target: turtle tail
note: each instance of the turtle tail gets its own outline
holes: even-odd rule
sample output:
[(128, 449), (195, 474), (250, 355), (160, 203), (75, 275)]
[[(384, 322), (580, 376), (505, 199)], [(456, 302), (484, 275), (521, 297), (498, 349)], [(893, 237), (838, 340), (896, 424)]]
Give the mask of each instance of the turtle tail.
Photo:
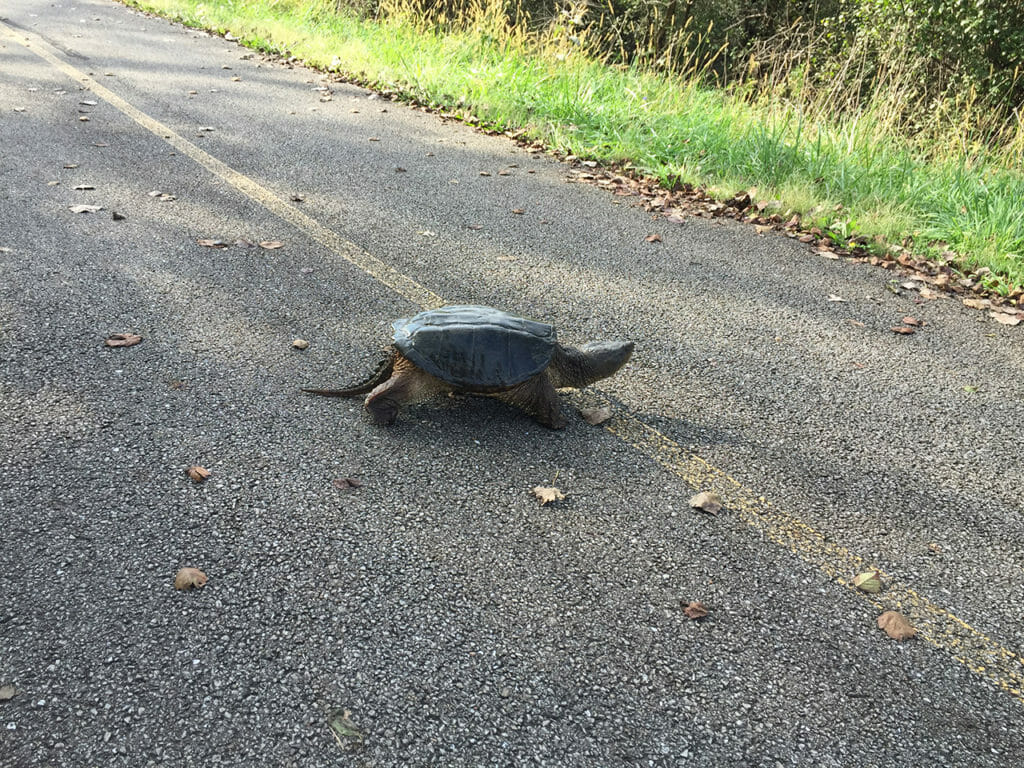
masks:
[(388, 349), (382, 358), (373, 373), (366, 379), (349, 387), (338, 389), (323, 389), (303, 388), (302, 392), (331, 397), (348, 397), (366, 394), (391, 377), (397, 356), (394, 349)]

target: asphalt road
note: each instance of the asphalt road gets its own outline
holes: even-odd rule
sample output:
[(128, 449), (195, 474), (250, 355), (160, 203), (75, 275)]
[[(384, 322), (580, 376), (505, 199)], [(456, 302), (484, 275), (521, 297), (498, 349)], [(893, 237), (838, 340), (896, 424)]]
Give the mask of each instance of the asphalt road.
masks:
[[(1014, 766), (1024, 752), (1024, 518), (1021, 461), (1024, 335), (946, 298), (921, 303), (915, 291), (888, 291), (889, 272), (820, 256), (790, 239), (730, 222), (690, 218), (678, 226), (593, 186), (565, 183), (569, 167), (509, 142), (259, 56), (231, 43), (95, 0), (70, 4), (4, 0), (0, 23), (0, 687), (0, 766), (773, 766)], [(563, 342), (630, 338), (638, 346), (630, 366), (592, 391), (565, 398), (569, 428), (552, 433), (493, 400), (460, 398), (407, 410), (393, 428), (370, 426), (357, 402), (303, 396), (300, 386), (338, 386), (364, 374), (387, 339), (390, 322), (435, 301), (489, 304), (557, 324)], [(912, 641), (890, 641), (874, 623), (883, 608), (901, 609), (919, 630)], [(869, 597), (848, 587), (856, 566), (882, 569), (885, 591)], [(210, 579), (201, 591), (177, 592), (171, 582), (180, 566), (200, 567)], [(724, 495), (725, 509), (713, 516), (689, 509), (690, 495), (710, 487)], [(577, 404), (609, 401), (617, 415), (602, 428), (581, 421)], [(282, 248), (200, 246), (198, 239), (281, 241)], [(529, 489), (554, 484), (567, 498), (541, 507)], [(117, 331), (142, 335), (134, 347), (106, 348), (103, 340)], [(889, 331), (906, 314), (927, 322), (911, 337)], [(710, 613), (691, 622), (680, 607), (701, 600)], [(212, 471), (201, 485), (184, 474), (195, 463)]]

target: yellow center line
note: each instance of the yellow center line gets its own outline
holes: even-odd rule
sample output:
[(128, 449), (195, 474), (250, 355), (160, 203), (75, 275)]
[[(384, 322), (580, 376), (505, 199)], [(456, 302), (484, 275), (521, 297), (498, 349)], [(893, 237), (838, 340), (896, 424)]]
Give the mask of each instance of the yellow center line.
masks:
[(33, 34), (22, 31), (18, 34), (0, 21), (0, 28), (8, 38), (20, 44), (133, 120), (148, 131), (162, 139), (212, 173), (334, 253), (417, 305), (429, 308), (441, 307), (444, 303), (441, 297), (321, 224), (252, 179), (237, 171), (137, 108), (104, 86), (87, 74), (66, 63), (51, 51), (46, 43)]
[[(908, 586), (898, 583), (860, 556), (834, 542), (793, 515), (780, 510), (722, 470), (714, 466), (630, 414), (620, 412), (604, 426), (606, 430), (682, 479), (690, 488), (713, 491), (721, 497), (726, 509), (771, 541), (816, 568), (879, 610), (898, 610), (912, 620), (919, 637), (1002, 690), (1024, 702), (1024, 659)], [(34, 34), (13, 31), (0, 21), (0, 30), (10, 39), (28, 49), (212, 173), (334, 253), (420, 307), (437, 308), (445, 303), (442, 297), (327, 228), (248, 177), (235, 170), (144, 113), (84, 73), (61, 60)], [(869, 570), (879, 570), (887, 587), (884, 592), (873, 596), (856, 591), (852, 585), (853, 575)], [(587, 399), (601, 398), (607, 407), (613, 404), (592, 388)], [(577, 393), (569, 397), (577, 406), (585, 402)]]

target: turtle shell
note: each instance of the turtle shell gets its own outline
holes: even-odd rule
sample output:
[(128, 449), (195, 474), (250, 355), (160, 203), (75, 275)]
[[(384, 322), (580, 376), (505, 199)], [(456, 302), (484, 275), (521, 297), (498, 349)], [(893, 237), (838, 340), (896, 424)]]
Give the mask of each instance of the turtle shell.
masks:
[(457, 387), (473, 390), (498, 390), (516, 385), (544, 370), (551, 360), (556, 342), (556, 333), (553, 326), (519, 317), (486, 306), (453, 305), (419, 313), (413, 317), (400, 319), (393, 323), (395, 345), (401, 353), (425, 371)]

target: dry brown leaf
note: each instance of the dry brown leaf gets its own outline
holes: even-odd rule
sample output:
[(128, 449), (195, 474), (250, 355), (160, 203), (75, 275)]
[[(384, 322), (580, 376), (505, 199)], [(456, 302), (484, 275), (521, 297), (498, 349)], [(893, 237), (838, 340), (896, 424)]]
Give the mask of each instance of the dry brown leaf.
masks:
[(113, 333), (104, 341), (105, 345), (109, 347), (127, 347), (132, 346), (141, 342), (142, 337), (136, 334), (130, 333)]
[(198, 245), (205, 247), (218, 248), (229, 248), (230, 243), (217, 239), (197, 239), (196, 241)]
[(525, 214), (525, 209), (519, 208), (515, 209), (512, 209), (511, 213), (519, 215)]
[(532, 490), (533, 493), (543, 506), (551, 502), (555, 502), (566, 498), (564, 494), (556, 487), (549, 487), (535, 486)]
[(773, 225), (755, 225), (755, 230), (758, 235), (762, 235), (773, 230), (774, 229)]
[(16, 695), (17, 691), (16, 687), (11, 684), (5, 684), (0, 687), (0, 701), (6, 701), (12, 699)]
[(580, 409), (580, 412), (585, 421), (592, 425), (598, 425), (610, 419), (612, 415), (611, 409), (607, 407), (599, 407), (595, 408)]
[(487, 171), (480, 171), (479, 174), (480, 176), (487, 177), (491, 176), (491, 173)]
[(964, 298), (961, 302), (969, 308), (978, 309), (985, 309), (991, 307), (991, 301), (987, 299)]
[(197, 568), (189, 567), (185, 567), (180, 569), (175, 575), (174, 584), (175, 589), (185, 591), (202, 588), (207, 582), (207, 578), (206, 574)]
[(202, 482), (210, 476), (210, 471), (199, 465), (192, 465), (185, 470), (190, 479), (197, 483)]
[(940, 554), (943, 552), (943, 548), (937, 543), (932, 542), (928, 544), (928, 550), (930, 554)]
[(708, 615), (708, 611), (705, 605), (698, 601), (691, 601), (683, 607), (683, 612), (689, 619), (693, 620), (700, 619)]
[(94, 213), (104, 209), (102, 206), (95, 205), (79, 204), (81, 205), (70, 206), (69, 210), (74, 213)]
[(292, 341), (293, 348), (300, 350), (306, 350), (309, 346), (309, 341), (299, 338)]
[(660, 235), (656, 233), (653, 233), (646, 236), (645, 241), (649, 243), (662, 242), (662, 239)]
[(901, 641), (912, 638), (916, 635), (916, 630), (903, 615), (895, 611), (886, 611), (879, 616), (877, 620), (877, 624), (879, 628), (885, 631), (888, 636), (896, 640)]
[(915, 328), (908, 326), (895, 326), (891, 328), (892, 332), (903, 335), (909, 335), (915, 333)]
[(880, 572), (876, 570), (858, 574), (853, 580), (853, 584), (855, 588), (866, 593), (876, 594), (880, 592), (882, 585)]
[(358, 488), (362, 486), (362, 482), (353, 477), (346, 477), (342, 478), (336, 478), (333, 482), (334, 487), (343, 490), (348, 490)]
[(268, 250), (272, 250), (281, 248), (285, 245), (282, 241), (272, 240), (267, 240), (263, 241), (260, 241), (259, 245), (263, 248)]
[(921, 327), (924, 325), (924, 321), (920, 321), (916, 318), (911, 316), (906, 316), (901, 321), (903, 325), (915, 327)]
[(1015, 326), (1021, 323), (1021, 317), (1018, 315), (1013, 315), (1000, 312), (990, 312), (990, 317), (999, 323), (1009, 326)]
[(723, 505), (720, 497), (714, 493), (705, 491), (694, 496), (688, 501), (692, 508), (699, 509), (710, 514), (716, 514), (721, 510)]

